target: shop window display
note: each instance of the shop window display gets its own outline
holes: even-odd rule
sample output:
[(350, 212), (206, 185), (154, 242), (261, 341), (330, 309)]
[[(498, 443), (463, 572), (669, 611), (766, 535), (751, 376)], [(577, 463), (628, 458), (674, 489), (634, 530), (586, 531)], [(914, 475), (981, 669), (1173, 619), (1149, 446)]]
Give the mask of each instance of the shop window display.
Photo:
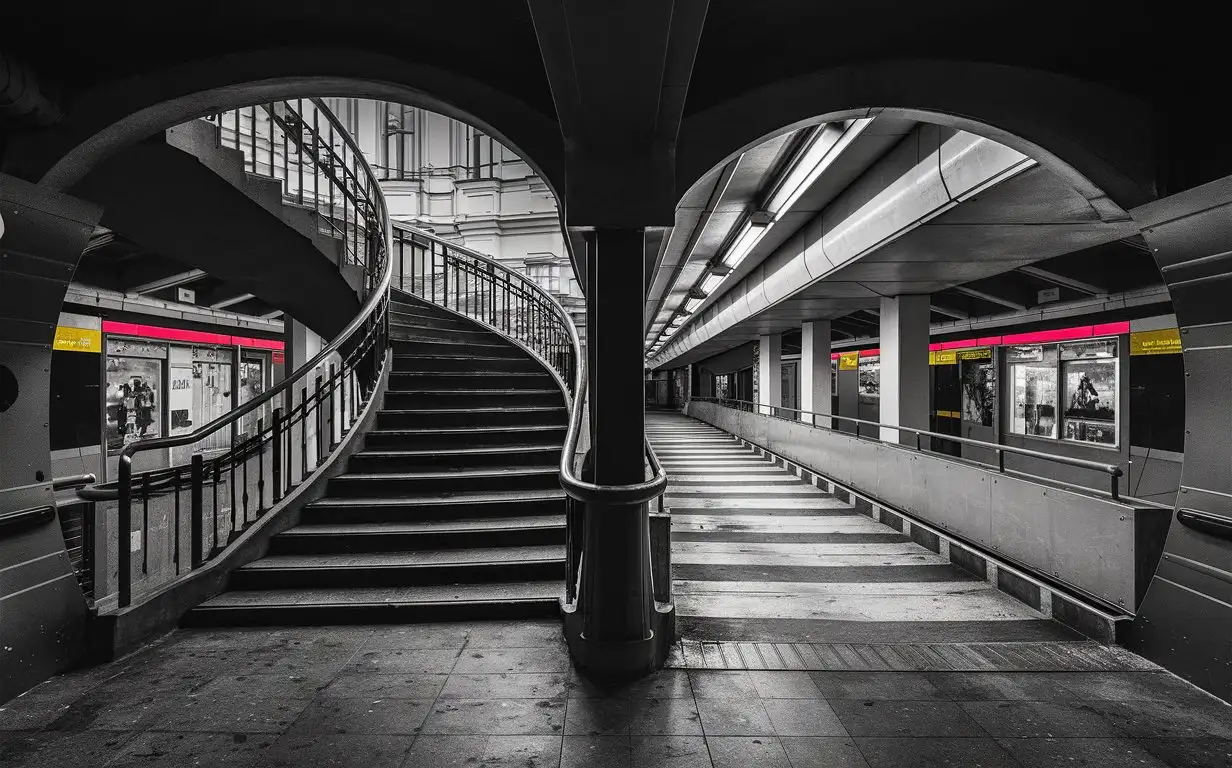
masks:
[(862, 399), (866, 397), (877, 399), (880, 395), (880, 361), (878, 356), (871, 357), (860, 357), (858, 365), (858, 377), (859, 393)]
[(161, 399), (162, 360), (114, 356), (108, 356), (106, 366), (106, 383), (105, 438), (108, 454), (117, 454), (128, 444), (140, 439), (160, 436), (162, 426)]
[(1007, 349), (1007, 358), (1010, 364), (1014, 407), (1010, 432), (1019, 434), (1053, 438), (1057, 437), (1057, 373), (1055, 359), (1055, 350), (1048, 350), (1053, 353), (1047, 356), (1043, 346), (1018, 346)]
[(990, 350), (974, 350), (968, 359), (958, 358), (961, 365), (961, 375), (963, 403), (963, 421), (987, 427), (993, 426), (996, 403), (996, 369), (991, 359)]
[(1114, 446), (1118, 441), (1118, 367), (1117, 339), (1099, 339), (1072, 343), (1009, 347), (1006, 355), (1010, 366), (1014, 402), (1011, 433)]

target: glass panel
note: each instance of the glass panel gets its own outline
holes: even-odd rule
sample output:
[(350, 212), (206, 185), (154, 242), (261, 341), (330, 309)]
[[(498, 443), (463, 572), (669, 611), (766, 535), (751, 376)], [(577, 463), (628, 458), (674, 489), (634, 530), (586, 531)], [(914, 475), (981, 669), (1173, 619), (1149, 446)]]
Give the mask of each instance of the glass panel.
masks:
[(962, 419), (967, 422), (987, 427), (992, 427), (996, 402), (996, 369), (991, 360), (963, 360), (961, 364), (962, 368), (962, 388), (963, 408)]
[(108, 356), (106, 368), (106, 411), (105, 438), (109, 455), (117, 454), (128, 444), (142, 438), (161, 436), (162, 404), (160, 395), (163, 362), (159, 360), (112, 356)]
[(1117, 361), (1113, 359), (1070, 360), (1064, 364), (1064, 378), (1067, 401), (1065, 413), (1066, 420), (1064, 435), (1065, 439), (1111, 445), (1117, 444), (1117, 402), (1118, 388)]
[(1057, 369), (1052, 365), (1028, 364), (1011, 365), (1014, 393), (1014, 411), (1010, 431), (1018, 434), (1048, 437), (1056, 437)]
[(859, 391), (860, 397), (880, 397), (880, 364), (879, 357), (873, 357), (859, 357), (858, 369)]

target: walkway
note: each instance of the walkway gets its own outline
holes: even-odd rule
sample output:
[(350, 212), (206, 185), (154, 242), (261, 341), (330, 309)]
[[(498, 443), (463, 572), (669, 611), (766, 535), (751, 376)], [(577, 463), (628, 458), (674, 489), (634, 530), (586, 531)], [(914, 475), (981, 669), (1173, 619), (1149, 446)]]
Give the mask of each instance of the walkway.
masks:
[(853, 508), (760, 456), (723, 431), (674, 412), (648, 412), (647, 432), (670, 478), (666, 504), (672, 513), (672, 560), (679, 633), (686, 638), (794, 641), (833, 643), (968, 643), (1021, 641), (1068, 641), (1082, 638), (884, 524), (856, 512)]
[(744, 672), (668, 669), (624, 689), (603, 691), (572, 672), (557, 620), (535, 622), (278, 629), (184, 629), (121, 661), (53, 679), (0, 709), (0, 764), (7, 768), (167, 767), (474, 768), (493, 766), (528, 768), (873, 768), (952, 766), (991, 768), (1053, 768), (1059, 765), (1207, 768), (1232, 764), (1232, 709), (1158, 670), (1055, 673), (1011, 672)]

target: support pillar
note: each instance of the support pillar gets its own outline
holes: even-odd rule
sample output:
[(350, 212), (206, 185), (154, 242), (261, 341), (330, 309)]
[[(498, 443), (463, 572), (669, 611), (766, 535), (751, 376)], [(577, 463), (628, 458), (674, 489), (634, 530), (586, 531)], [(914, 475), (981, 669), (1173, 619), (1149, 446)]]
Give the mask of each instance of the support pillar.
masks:
[[(586, 234), (587, 250), (588, 401), (593, 482), (602, 486), (625, 486), (641, 483), (649, 478), (644, 447), (644, 349), (642, 336), (644, 232), (641, 228), (599, 228)], [(656, 606), (652, 585), (648, 503), (617, 505), (587, 502), (584, 514), (582, 572), (575, 616), (566, 616), (566, 632), (574, 658), (581, 668), (602, 677), (631, 677), (648, 673), (662, 663), (671, 640), (670, 612)]]
[[(102, 212), (96, 205), (46, 190), (16, 178), (0, 175), (0, 440), (0, 512), (12, 513), (0, 536), (0, 569), (4, 570), (0, 595), (0, 704), (76, 662), (84, 650), (85, 601), (69, 561), (57, 515), (52, 486), (49, 423), (50, 367), (58, 316), (79, 258)], [(98, 541), (100, 552), (115, 552), (114, 541)]]
[[(928, 355), (930, 317), (929, 298), (925, 295), (882, 297), (880, 307), (880, 423), (925, 429), (929, 428), (929, 378)], [(915, 435), (883, 426), (879, 437), (884, 441), (900, 441), (906, 444), (915, 444)]]
[(829, 320), (806, 321), (802, 324), (801, 383), (801, 420), (822, 427), (830, 427), (832, 419), (828, 418), (832, 408), (831, 348), (831, 324)]
[(754, 389), (754, 400), (762, 405), (758, 407), (758, 412), (767, 415), (775, 414), (775, 407), (782, 405), (782, 381), (781, 360), (782, 338), (781, 333), (759, 336), (758, 377)]

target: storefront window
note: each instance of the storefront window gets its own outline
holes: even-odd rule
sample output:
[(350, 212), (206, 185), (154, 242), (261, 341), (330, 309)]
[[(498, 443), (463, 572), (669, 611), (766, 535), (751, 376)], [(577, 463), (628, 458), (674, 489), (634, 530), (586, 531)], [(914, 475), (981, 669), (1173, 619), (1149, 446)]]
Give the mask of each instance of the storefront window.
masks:
[(993, 426), (996, 403), (996, 368), (992, 362), (990, 349), (960, 351), (956, 357), (961, 367), (963, 408), (962, 419), (967, 422), (987, 427)]
[(106, 396), (105, 437), (108, 453), (112, 455), (118, 454), (126, 445), (142, 438), (159, 437), (162, 433), (162, 360), (156, 359), (108, 355), (106, 366)]
[(1118, 393), (1117, 344), (1115, 339), (1061, 345), (1060, 352), (1066, 399), (1064, 439), (1110, 445), (1117, 444), (1117, 405)]
[(1055, 438), (1057, 429), (1057, 378), (1055, 348), (1046, 349), (1042, 346), (1010, 346), (1005, 353), (1010, 366), (1013, 389), (1014, 409), (1010, 431), (1019, 434)]
[(880, 398), (880, 361), (879, 356), (864, 357), (860, 356), (858, 366), (858, 382), (860, 399), (869, 398)]

